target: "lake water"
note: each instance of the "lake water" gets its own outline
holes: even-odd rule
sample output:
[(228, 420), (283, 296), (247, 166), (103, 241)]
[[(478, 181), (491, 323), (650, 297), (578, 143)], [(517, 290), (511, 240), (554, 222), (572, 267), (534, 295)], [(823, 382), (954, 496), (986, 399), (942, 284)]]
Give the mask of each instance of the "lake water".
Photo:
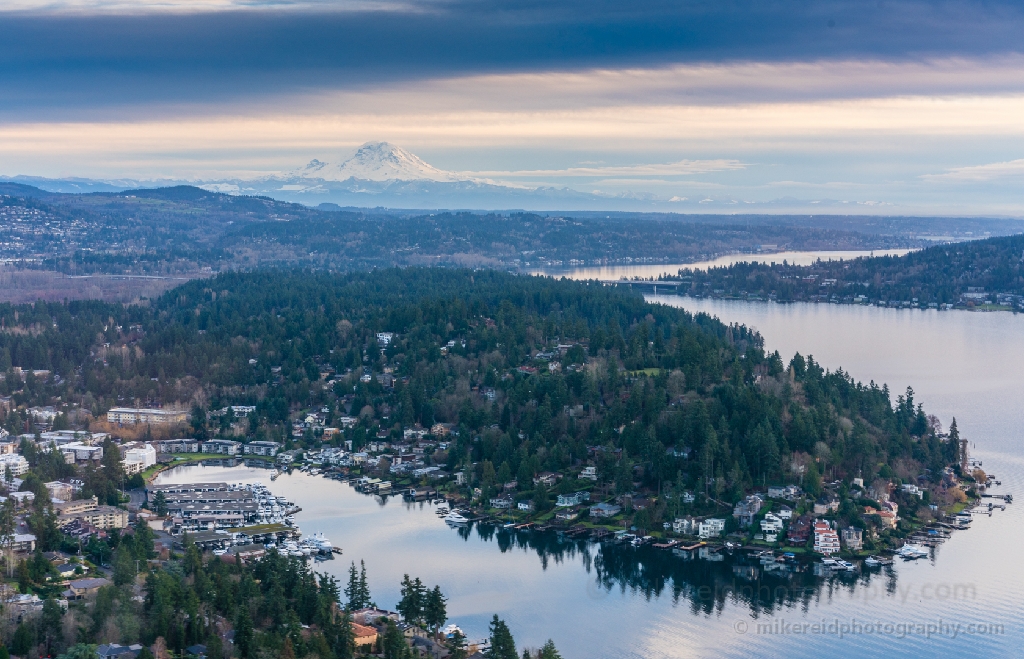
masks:
[[(970, 531), (958, 532), (927, 560), (898, 564), (890, 571), (824, 580), (806, 572), (780, 577), (769, 575), (735, 557), (717, 562), (690, 560), (650, 548), (638, 550), (559, 540), (552, 534), (512, 534), (487, 528), (449, 529), (427, 506), (390, 499), (385, 505), (338, 482), (298, 473), (270, 482), (266, 471), (241, 467), (183, 467), (161, 476), (161, 482), (260, 480), (303, 507), (296, 520), (306, 534), (322, 531), (346, 554), (317, 566), (343, 579), (350, 560), (365, 560), (375, 603), (393, 609), (404, 572), (441, 587), (449, 598), (449, 616), (473, 637), (486, 636), (487, 622), (494, 612), (507, 621), (521, 646), (537, 647), (551, 636), (566, 659), (619, 658), (876, 656), (919, 657), (932, 652), (972, 657), (1024, 655), (1024, 568), (1019, 562), (1024, 533), (1021, 501), (990, 517), (976, 517)], [(1024, 316), (1001, 313), (944, 312), (833, 305), (749, 303), (652, 296), (652, 301), (708, 312), (727, 322), (740, 322), (756, 327), (787, 361), (797, 349), (832, 369), (841, 366), (858, 379), (886, 382), (895, 393), (912, 384), (919, 400), (947, 426), (953, 416), (986, 470), (1002, 479), (1002, 491), (1021, 494), (1024, 471), (1021, 431), (1024, 419)]]
[(819, 260), (848, 260), (866, 256), (903, 255), (912, 250), (899, 249), (897, 250), (851, 251), (790, 251), (775, 253), (753, 254), (729, 254), (710, 260), (691, 263), (613, 265), (598, 266), (534, 268), (529, 273), (576, 279), (590, 279), (611, 280), (639, 278), (656, 278), (663, 274), (675, 275), (680, 269), (706, 270), (711, 267), (723, 267), (742, 262), (769, 263), (773, 262), (781, 264), (784, 260), (791, 265), (810, 265)]

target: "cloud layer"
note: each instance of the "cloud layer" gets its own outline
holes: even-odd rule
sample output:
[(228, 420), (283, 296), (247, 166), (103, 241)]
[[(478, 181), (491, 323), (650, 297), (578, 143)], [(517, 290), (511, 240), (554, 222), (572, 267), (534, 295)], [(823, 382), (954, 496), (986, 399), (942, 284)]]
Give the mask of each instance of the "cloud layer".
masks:
[(840, 194), (855, 200), (977, 212), (1024, 213), (1015, 185), (1024, 148), (1024, 7), (1017, 2), (790, 0), (658, 0), (626, 3), (609, 0), (412, 0), (396, 2), (307, 0), (12, 0), (0, 6), (0, 174), (205, 178), (267, 174), (293, 169), (314, 157), (329, 159), (366, 141), (387, 140), (408, 148), (440, 168), (526, 184), (578, 185), (579, 189), (672, 195), (730, 194), (742, 199)]

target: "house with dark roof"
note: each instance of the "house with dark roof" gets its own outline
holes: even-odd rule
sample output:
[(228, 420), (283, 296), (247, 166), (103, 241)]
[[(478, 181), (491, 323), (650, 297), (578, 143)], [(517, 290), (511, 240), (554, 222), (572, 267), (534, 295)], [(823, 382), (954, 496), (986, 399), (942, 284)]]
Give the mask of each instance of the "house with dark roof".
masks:
[(143, 646), (136, 644), (125, 646), (118, 644), (104, 644), (98, 646), (96, 650), (97, 655), (102, 659), (135, 659), (140, 653)]

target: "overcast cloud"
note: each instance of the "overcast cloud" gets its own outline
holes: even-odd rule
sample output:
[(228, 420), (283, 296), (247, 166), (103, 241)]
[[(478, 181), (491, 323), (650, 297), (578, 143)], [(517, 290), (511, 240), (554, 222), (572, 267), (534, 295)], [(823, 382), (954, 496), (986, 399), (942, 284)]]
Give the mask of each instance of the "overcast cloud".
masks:
[[(1018, 2), (691, 1), (613, 2), (609, 0), (373, 2), (190, 0), (115, 2), (96, 0), (10, 0), (0, 6), (0, 175), (171, 176), (287, 171), (315, 157), (330, 158), (367, 140), (393, 140), (442, 168), (545, 183), (592, 186), (597, 177), (611, 189), (694, 194), (694, 184), (762, 200), (786, 194), (810, 197), (834, 188), (912, 208), (1024, 213), (1016, 174), (1024, 154), (1024, 42), (1024, 7)], [(738, 163), (690, 172), (680, 163)], [(957, 197), (940, 182), (956, 181)]]

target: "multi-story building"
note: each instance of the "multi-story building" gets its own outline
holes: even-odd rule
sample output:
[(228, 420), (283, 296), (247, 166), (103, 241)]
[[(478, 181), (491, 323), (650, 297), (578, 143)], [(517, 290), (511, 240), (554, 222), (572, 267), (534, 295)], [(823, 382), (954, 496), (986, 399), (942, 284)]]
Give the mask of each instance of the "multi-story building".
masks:
[(746, 497), (735, 505), (733, 515), (738, 521), (741, 526), (751, 526), (755, 517), (763, 505), (764, 500), (759, 494), (753, 494)]
[(698, 536), (702, 539), (719, 536), (724, 532), (725, 526), (725, 520), (718, 518), (708, 518), (700, 522), (698, 526)]
[(103, 455), (103, 447), (90, 445), (82, 442), (72, 442), (59, 446), (60, 452), (64, 455), (65, 461), (70, 464), (77, 462), (98, 461), (102, 459)]
[(846, 546), (849, 551), (860, 551), (863, 547), (863, 530), (852, 526), (842, 529), (841, 534), (841, 541)]
[(281, 447), (279, 443), (271, 441), (265, 441), (261, 440), (251, 442), (243, 446), (243, 450), (244, 454), (273, 457), (277, 454)]
[(87, 499), (83, 499), (54, 504), (54, 509), (58, 516), (58, 524), (63, 527), (77, 521), (84, 524), (100, 529), (119, 529), (128, 527), (128, 512), (123, 509), (110, 506), (99, 506), (96, 496)]
[(19, 477), (25, 475), (29, 470), (29, 465), (27, 461), (22, 455), (15, 454), (0, 455), (0, 479), (4, 476), (9, 468), (13, 477)]
[(162, 425), (175, 425), (187, 423), (188, 414), (185, 410), (137, 408), (111, 408), (107, 414), (107, 421), (111, 423), (136, 425), (137, 424)]
[(206, 441), (201, 444), (201, 453), (207, 453), (229, 455), (238, 455), (241, 450), (242, 446), (241, 442), (226, 440), (215, 439)]
[(156, 450), (151, 444), (145, 443), (140, 444), (126, 445), (123, 449), (123, 464), (126, 474), (130, 475), (144, 471), (147, 468), (156, 464)]
[(829, 522), (822, 520), (816, 520), (813, 525), (814, 539), (814, 551), (826, 555), (840, 552), (840, 540), (838, 535)]
[(154, 444), (161, 453), (199, 453), (201, 442), (195, 439), (185, 438), (180, 439), (174, 439), (155, 442)]

